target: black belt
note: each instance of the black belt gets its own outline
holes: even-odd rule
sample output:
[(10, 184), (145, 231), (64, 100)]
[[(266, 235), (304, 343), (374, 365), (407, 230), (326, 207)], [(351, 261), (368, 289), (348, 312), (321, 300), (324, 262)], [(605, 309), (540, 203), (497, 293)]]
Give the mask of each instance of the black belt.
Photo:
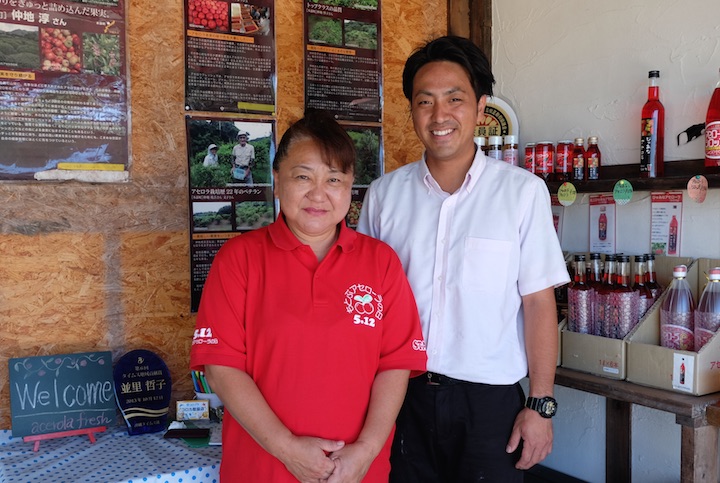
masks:
[(441, 385), (445, 386), (449, 385), (466, 384), (474, 384), (470, 382), (452, 378), (444, 375), (430, 372), (428, 372), (422, 377), (426, 378), (426, 383), (429, 385)]

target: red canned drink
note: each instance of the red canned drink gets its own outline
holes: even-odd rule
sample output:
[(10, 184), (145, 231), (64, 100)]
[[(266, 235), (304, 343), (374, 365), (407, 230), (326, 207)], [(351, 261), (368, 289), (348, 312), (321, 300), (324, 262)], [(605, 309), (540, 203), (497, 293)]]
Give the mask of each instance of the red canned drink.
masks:
[(548, 181), (552, 177), (554, 170), (554, 153), (555, 149), (553, 143), (548, 141), (539, 142), (535, 147), (535, 173)]
[(532, 173), (536, 173), (535, 166), (535, 151), (536, 143), (527, 143), (525, 146), (525, 150), (524, 165), (525, 169)]
[(572, 169), (572, 158), (573, 142), (570, 140), (563, 140), (558, 142), (556, 149), (555, 166), (555, 180), (563, 182), (570, 181), (570, 177)]

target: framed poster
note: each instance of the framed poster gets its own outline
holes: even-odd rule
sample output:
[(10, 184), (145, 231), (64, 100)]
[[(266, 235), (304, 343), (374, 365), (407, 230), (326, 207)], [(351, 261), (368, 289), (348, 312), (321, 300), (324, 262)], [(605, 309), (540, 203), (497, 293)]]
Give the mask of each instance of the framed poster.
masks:
[(128, 181), (128, 103), (124, 0), (102, 0), (79, 2), (57, 0), (52, 2), (6, 1), (0, 3), (0, 54), (0, 180), (56, 180), (75, 179), (97, 182)]
[(272, 161), (275, 155), (275, 122), (270, 120), (224, 119), (201, 117), (187, 117), (188, 161), (189, 166), (191, 257), (191, 311), (197, 311), (205, 280), (216, 253), (227, 240), (243, 233), (272, 223), (276, 216), (272, 184)]

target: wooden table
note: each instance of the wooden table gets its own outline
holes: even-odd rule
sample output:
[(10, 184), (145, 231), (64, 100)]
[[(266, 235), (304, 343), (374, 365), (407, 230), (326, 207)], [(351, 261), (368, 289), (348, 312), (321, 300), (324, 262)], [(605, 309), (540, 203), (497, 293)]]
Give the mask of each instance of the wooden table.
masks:
[(558, 385), (606, 397), (606, 482), (631, 481), (631, 415), (632, 403), (675, 414), (677, 424), (681, 425), (681, 483), (695, 482), (718, 483), (718, 428), (720, 424), (720, 392), (702, 396), (688, 395), (639, 385), (624, 381), (620, 381), (558, 367), (555, 382)]

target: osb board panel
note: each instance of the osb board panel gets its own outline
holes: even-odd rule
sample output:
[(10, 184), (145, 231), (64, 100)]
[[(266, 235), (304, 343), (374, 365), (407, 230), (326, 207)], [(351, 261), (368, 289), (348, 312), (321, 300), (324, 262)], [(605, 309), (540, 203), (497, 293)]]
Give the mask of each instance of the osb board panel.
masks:
[(193, 396), (191, 379), (188, 374), (189, 353), (195, 321), (189, 314), (189, 294), (190, 286), (188, 269), (190, 265), (187, 248), (187, 232), (154, 232), (122, 235), (118, 251), (122, 262), (121, 281), (124, 319), (123, 346), (126, 351), (137, 349), (147, 349), (157, 353), (168, 364), (173, 380), (173, 397), (185, 399)]
[(402, 91), (402, 72), (406, 59), (412, 52), (432, 38), (446, 34), (447, 20), (447, 3), (439, 0), (420, 1), (416, 0), (397, 0), (382, 2), (384, 104), (383, 123), (385, 158), (385, 171), (389, 172), (399, 167), (419, 159), (422, 154), (422, 146), (414, 132), (410, 115), (409, 104)]
[(0, 267), (0, 428), (10, 427), (10, 404), (8, 358), (78, 352), (108, 349), (108, 330), (104, 287), (105, 283), (106, 267), (102, 259), (106, 238), (98, 234), (54, 234), (45, 236), (0, 235), (0, 252), (2, 256)]

